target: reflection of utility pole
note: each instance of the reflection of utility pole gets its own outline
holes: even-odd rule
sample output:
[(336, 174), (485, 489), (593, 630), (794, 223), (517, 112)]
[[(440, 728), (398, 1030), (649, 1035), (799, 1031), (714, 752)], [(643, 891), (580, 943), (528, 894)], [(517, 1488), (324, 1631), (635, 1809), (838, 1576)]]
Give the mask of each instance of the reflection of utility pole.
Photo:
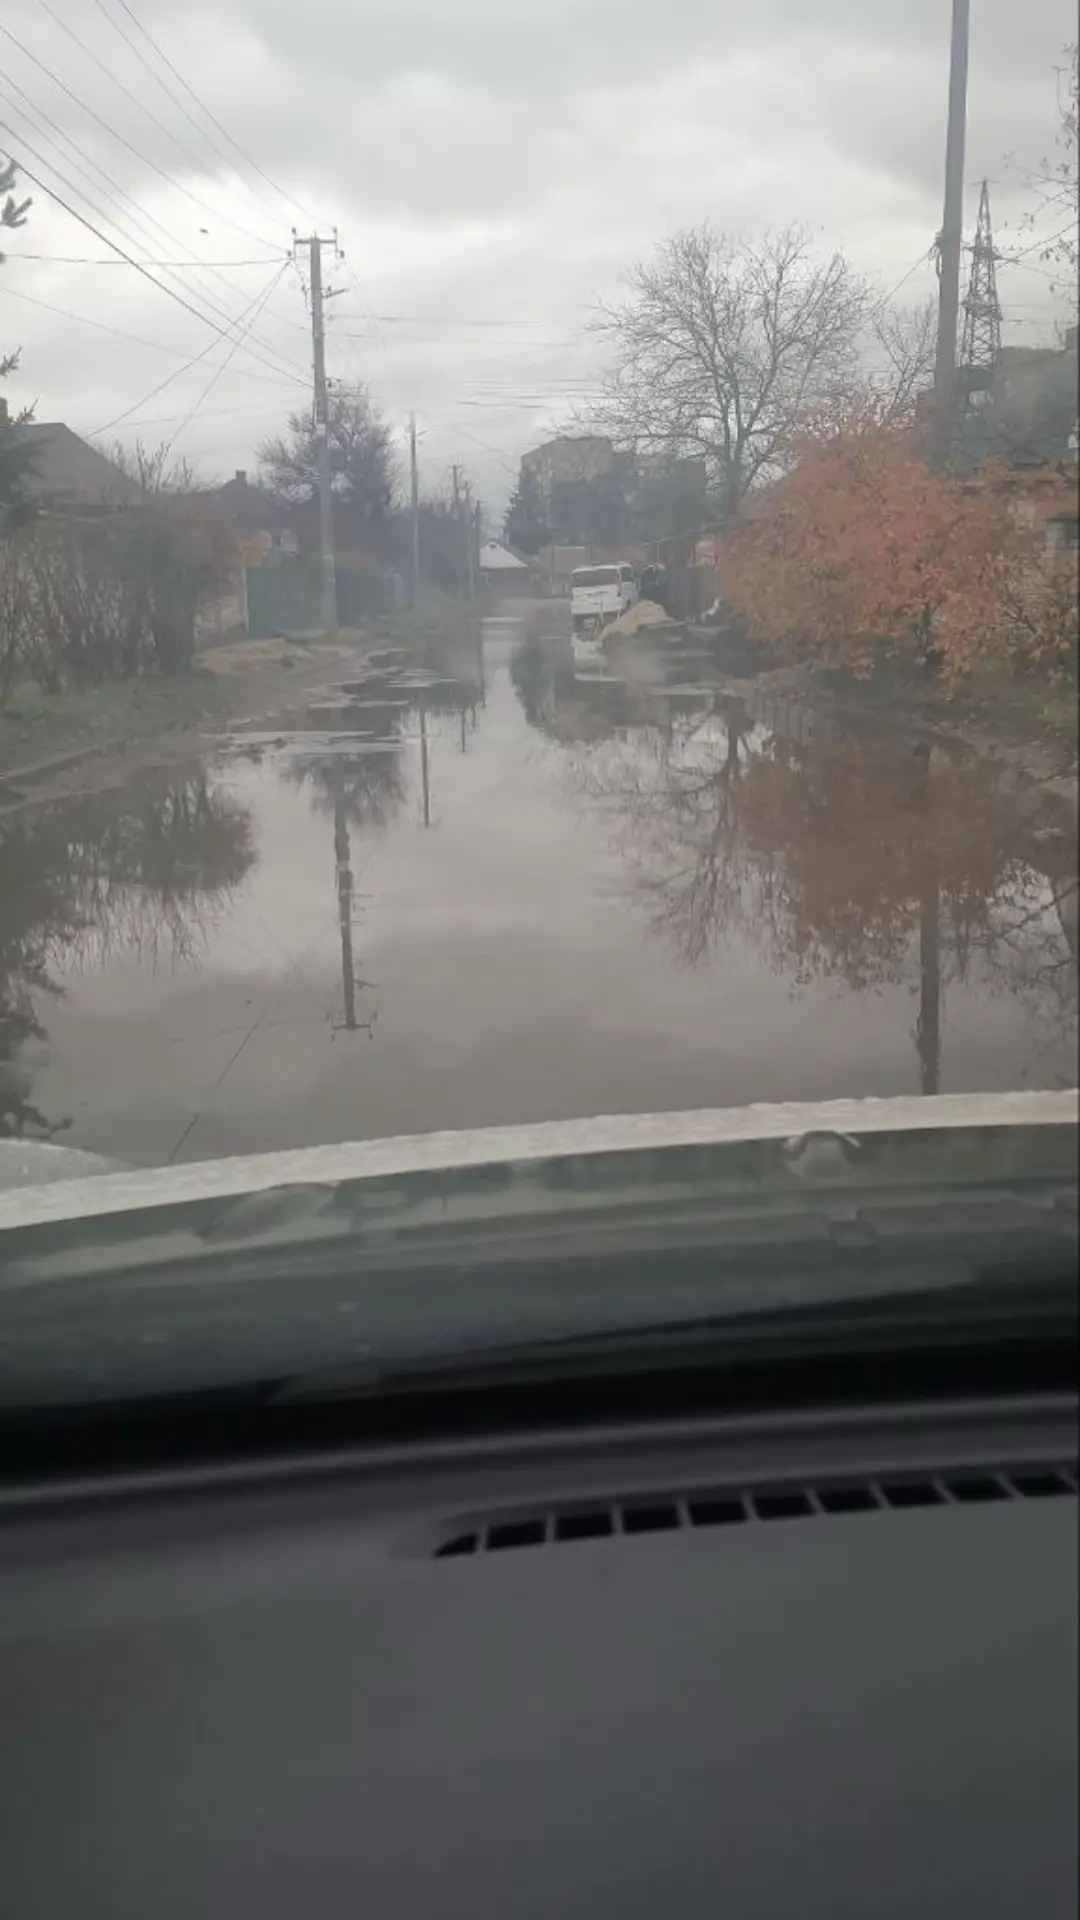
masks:
[(935, 1095), (940, 1092), (941, 1044), (941, 1004), (942, 994), (940, 948), (940, 890), (935, 866), (929, 865), (920, 885), (919, 912), (920, 946), (920, 1006), (916, 1037), (921, 1073), (922, 1094)]
[(461, 592), (461, 577), (460, 554), (457, 543), (457, 536), (460, 530), (461, 520), (460, 467), (455, 464), (451, 468), (453, 515), (455, 530), (455, 550), (454, 569), (456, 590), (459, 597)]
[(471, 498), (471, 484), (466, 480), (464, 487), (463, 531), (465, 536), (468, 597), (471, 605), (475, 605), (476, 595), (476, 576), (474, 546), (474, 511)]
[(969, 40), (970, 36), (970, 0), (953, 0), (951, 54), (943, 221), (938, 240), (938, 260), (940, 280), (937, 342), (934, 381), (935, 405), (934, 453), (937, 464), (946, 465), (951, 450), (955, 413), (956, 361), (963, 237), (963, 199)]
[(347, 1031), (355, 1031), (357, 1027), (355, 1003), (355, 979), (352, 936), (353, 879), (349, 835), (343, 795), (335, 790), (334, 803), (334, 832), (335, 864), (341, 948), (342, 980), (345, 1015), (344, 1025)]
[(430, 800), (428, 750), (424, 695), (421, 689), (418, 703), (421, 755), (423, 822), (425, 828), (430, 828)]
[(325, 634), (337, 630), (337, 610), (333, 520), (328, 439), (328, 416), (323, 305), (322, 247), (333, 247), (337, 255), (337, 239), (322, 239), (313, 234), (306, 240), (294, 240), (294, 247), (305, 246), (309, 252), (314, 386), (314, 424), (320, 528), (321, 580), (320, 595), (320, 621)]
[(919, 876), (919, 941), (920, 997), (916, 1037), (923, 1094), (934, 1095), (940, 1093), (942, 986), (940, 926), (940, 882), (936, 850), (932, 844), (933, 823), (930, 806), (930, 779), (932, 750), (928, 745), (917, 748), (916, 759), (918, 772), (917, 791), (922, 840)]
[(419, 598), (420, 578), (419, 490), (416, 421), (415, 413), (410, 413), (410, 461), (412, 552), (411, 579), (411, 601), (414, 606)]

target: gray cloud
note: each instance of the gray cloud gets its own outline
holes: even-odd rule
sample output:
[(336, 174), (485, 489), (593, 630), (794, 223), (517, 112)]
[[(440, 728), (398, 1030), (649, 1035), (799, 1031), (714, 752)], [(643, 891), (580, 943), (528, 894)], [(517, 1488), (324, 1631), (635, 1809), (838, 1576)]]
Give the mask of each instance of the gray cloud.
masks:
[[(6, 40), (0, 66), (0, 137), (82, 212), (141, 258), (230, 260), (287, 250), (293, 223), (336, 222), (347, 249), (330, 331), (331, 370), (341, 379), (365, 377), (396, 420), (420, 408), (432, 479), (459, 453), (493, 496), (502, 495), (523, 445), (587, 397), (597, 378), (596, 346), (584, 332), (590, 304), (671, 228), (706, 219), (739, 231), (801, 219), (889, 286), (914, 266), (939, 224), (949, 0), (910, 0), (906, 9), (839, 0), (762, 0), (754, 9), (723, 0), (559, 0), (509, 13), (501, 0), (308, 0), (234, 0), (183, 9), (173, 0), (131, 0), (135, 11), (227, 131), (276, 183), (251, 171), (166, 70), (159, 85), (136, 55), (155, 58), (116, 0), (48, 0), (105, 72), (32, 0), (9, 0), (3, 23), (76, 97), (69, 96)], [(40, 413), (90, 431), (125, 410), (214, 338), (206, 326), (129, 269), (21, 260), (5, 267), (4, 336), (24, 345), (16, 397), (37, 397)], [(1024, 209), (1023, 179), (1005, 156), (1033, 166), (1054, 138), (1054, 63), (1075, 29), (1071, 0), (983, 0), (974, 11), (968, 175), (993, 177), (998, 224), (1015, 227)], [(302, 395), (309, 354), (298, 278), (288, 274), (259, 318), (257, 347), (238, 351), (179, 439), (211, 471), (249, 463), (252, 444)], [(267, 285), (270, 269), (223, 267), (218, 273), (154, 267), (175, 294), (233, 317)], [(222, 344), (134, 413), (148, 438), (179, 427), (228, 351)], [(32, 223), (10, 253), (101, 254), (108, 250), (38, 191)], [(1016, 338), (1029, 338), (1050, 316), (1050, 288), (1034, 264), (1002, 277)], [(143, 338), (144, 347), (30, 305), (34, 298)], [(905, 284), (915, 296), (933, 290), (924, 268)], [(368, 315), (426, 316), (423, 326)]]

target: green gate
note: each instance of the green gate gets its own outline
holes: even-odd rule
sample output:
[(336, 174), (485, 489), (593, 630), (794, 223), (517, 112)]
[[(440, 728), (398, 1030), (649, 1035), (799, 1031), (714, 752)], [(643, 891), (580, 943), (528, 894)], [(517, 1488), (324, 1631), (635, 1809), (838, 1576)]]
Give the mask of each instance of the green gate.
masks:
[[(309, 566), (264, 566), (246, 569), (246, 624), (249, 637), (261, 639), (322, 630), (320, 570)], [(356, 569), (339, 568), (336, 575), (338, 620), (343, 627), (357, 626), (362, 620), (385, 609), (392, 603), (392, 588), (376, 576)]]

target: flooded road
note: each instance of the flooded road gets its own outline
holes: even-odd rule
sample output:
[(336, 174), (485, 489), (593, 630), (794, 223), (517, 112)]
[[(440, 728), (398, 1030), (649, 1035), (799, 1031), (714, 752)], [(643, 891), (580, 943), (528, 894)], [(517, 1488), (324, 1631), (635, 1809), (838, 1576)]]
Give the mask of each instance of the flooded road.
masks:
[(0, 816), (0, 1134), (52, 1138), (141, 1165), (442, 1128), (794, 1098), (1056, 1086), (1075, 1082), (1077, 960), (1075, 820), (1011, 788), (993, 767), (888, 735), (820, 723), (791, 705), (724, 689), (707, 655), (644, 643), (577, 660), (552, 608), (500, 623), (421, 662), (390, 654), (308, 708), (230, 737), (199, 761), (140, 776), (124, 787)]

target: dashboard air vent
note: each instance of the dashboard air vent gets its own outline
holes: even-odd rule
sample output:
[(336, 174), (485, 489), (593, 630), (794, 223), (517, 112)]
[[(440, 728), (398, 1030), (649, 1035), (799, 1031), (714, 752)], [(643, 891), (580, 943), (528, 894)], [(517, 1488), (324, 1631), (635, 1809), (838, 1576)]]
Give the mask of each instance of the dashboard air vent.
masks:
[(570, 1504), (538, 1512), (506, 1514), (455, 1526), (435, 1544), (435, 1557), (444, 1558), (686, 1529), (715, 1528), (831, 1516), (1052, 1498), (1077, 1494), (1077, 1475), (1072, 1467), (1055, 1465), (1022, 1468), (847, 1479), (804, 1485), (777, 1485), (751, 1490), (691, 1490), (680, 1493), (621, 1497), (609, 1501)]

